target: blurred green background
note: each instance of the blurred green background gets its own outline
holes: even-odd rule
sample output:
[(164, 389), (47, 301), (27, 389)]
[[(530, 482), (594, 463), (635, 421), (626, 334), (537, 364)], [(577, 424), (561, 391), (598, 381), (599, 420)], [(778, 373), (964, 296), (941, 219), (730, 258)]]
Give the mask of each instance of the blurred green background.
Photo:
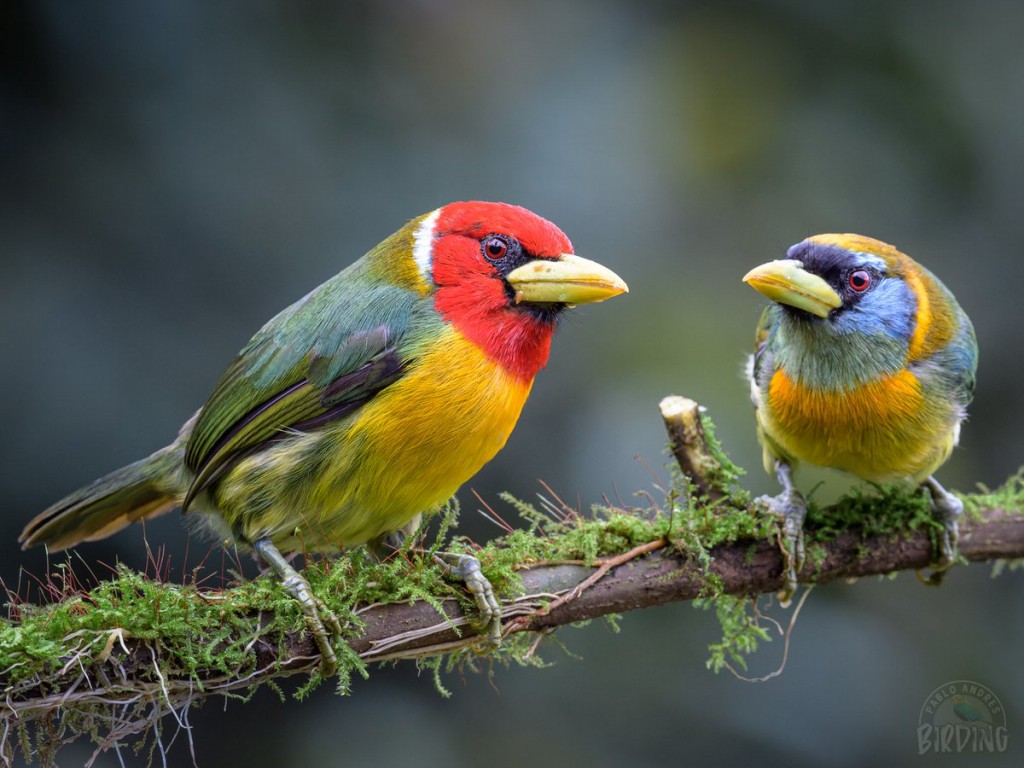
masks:
[[(741, 368), (764, 300), (739, 281), (745, 271), (812, 233), (855, 230), (893, 243), (938, 272), (973, 318), (981, 347), (979, 386), (960, 448), (938, 477), (951, 488), (997, 485), (1023, 462), (1021, 290), (1024, 285), (1024, 3), (949, 2), (741, 2), (531, 1), (66, 3), (7, 0), (0, 12), (0, 312), (2, 355), (0, 577), (16, 592), (47, 569), (42, 551), (20, 552), (14, 540), (26, 520), (65, 492), (165, 444), (207, 395), (224, 365), (260, 324), (413, 217), (451, 200), (481, 198), (523, 204), (561, 225), (581, 254), (614, 268), (630, 283), (630, 295), (571, 313), (508, 448), (462, 491), (462, 531), (482, 540), (498, 532), (477, 513), (470, 487), (494, 505), (501, 489), (529, 499), (543, 481), (585, 506), (607, 497), (628, 501), (666, 475), (658, 401), (666, 393), (686, 394), (709, 406), (722, 438), (758, 493), (775, 487), (762, 472)], [(376, 671), (343, 699), (325, 687), (301, 706), (264, 691), (250, 704), (214, 701), (189, 714), (198, 764), (264, 766), (384, 762), (450, 767), (464, 765), (967, 766), (977, 755), (917, 756), (918, 711), (932, 689), (956, 678), (986, 683), (1001, 698), (1010, 718), (1010, 750), (983, 758), (986, 766), (1021, 765), (1024, 752), (1024, 573), (991, 578), (988, 565), (955, 570), (941, 590), (924, 589), (911, 576), (817, 589), (802, 612), (782, 677), (753, 685), (705, 670), (706, 644), (718, 638), (715, 619), (683, 603), (624, 616), (619, 635), (600, 623), (559, 633), (574, 657), (547, 643), (548, 670), (517, 668), (445, 680), (455, 696), (445, 701), (411, 664)], [(205, 558), (217, 570), (223, 555), (173, 514), (146, 526), (151, 546), (163, 546), (175, 579)], [(135, 526), (106, 541), (78, 547), (76, 572), (101, 575), (117, 558), (144, 568), (144, 531)], [(755, 674), (774, 669), (783, 649), (776, 641), (753, 658)], [(168, 764), (191, 764), (185, 736), (179, 735)], [(85, 744), (62, 753), (62, 765), (80, 764), (91, 752)], [(828, 476), (823, 499), (847, 485)]]

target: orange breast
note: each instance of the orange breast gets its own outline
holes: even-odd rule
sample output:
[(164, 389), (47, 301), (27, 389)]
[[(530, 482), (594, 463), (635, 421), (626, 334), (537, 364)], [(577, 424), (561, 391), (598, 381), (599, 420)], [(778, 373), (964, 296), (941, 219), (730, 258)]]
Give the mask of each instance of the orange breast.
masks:
[(847, 471), (865, 479), (882, 482), (908, 477), (917, 478), (930, 474), (949, 455), (956, 421), (937, 412), (926, 399), (917, 378), (907, 369), (845, 391), (827, 391), (810, 389), (791, 379), (782, 369), (771, 377), (767, 400), (757, 412), (761, 428), (791, 459)]

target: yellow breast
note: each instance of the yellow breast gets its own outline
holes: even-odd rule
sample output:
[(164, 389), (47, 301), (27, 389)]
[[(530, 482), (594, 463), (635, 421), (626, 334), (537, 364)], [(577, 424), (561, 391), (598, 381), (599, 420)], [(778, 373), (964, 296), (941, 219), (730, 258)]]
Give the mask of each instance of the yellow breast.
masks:
[(452, 327), (447, 327), (414, 355), (417, 361), (400, 380), (380, 392), (350, 418), (280, 443), (277, 447), (241, 461), (220, 486), (221, 500), (246, 499), (244, 510), (224, 511), (229, 523), (241, 524), (246, 537), (269, 535), (284, 550), (330, 551), (363, 543), (401, 528), (419, 514), (439, 507), (505, 445), (533, 384), (513, 377)]
[(884, 482), (905, 478), (920, 480), (929, 475), (948, 458), (956, 439), (958, 421), (949, 408), (940, 408), (926, 397), (917, 378), (907, 369), (845, 391), (826, 391), (810, 389), (791, 379), (784, 370), (777, 370), (771, 380), (766, 399), (758, 410), (758, 423), (768, 449), (779, 457), (847, 471), (867, 480)]

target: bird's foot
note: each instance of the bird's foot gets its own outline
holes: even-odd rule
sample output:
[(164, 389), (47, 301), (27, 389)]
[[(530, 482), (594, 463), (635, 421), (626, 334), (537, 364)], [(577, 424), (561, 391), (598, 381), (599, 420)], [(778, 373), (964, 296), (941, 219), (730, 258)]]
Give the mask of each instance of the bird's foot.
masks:
[(337, 669), (337, 657), (332, 644), (342, 636), (342, 627), (339, 620), (313, 592), (309, 583), (282, 555), (269, 539), (264, 538), (256, 541), (253, 545), (258, 554), (268, 563), (278, 576), (285, 591), (299, 603), (306, 626), (313, 638), (321, 655), (320, 672), (324, 678), (333, 676)]
[(446, 576), (462, 581), (475, 600), (481, 615), (480, 626), (485, 629), (488, 643), (494, 648), (501, 644), (501, 608), (494, 594), (492, 586), (482, 572), (479, 561), (473, 555), (443, 552), (433, 554), (434, 559), (444, 570)]
[(918, 570), (917, 574), (920, 581), (929, 586), (941, 586), (947, 573), (957, 560), (957, 548), (959, 537), (958, 519), (963, 514), (964, 504), (959, 498), (945, 490), (934, 478), (928, 478), (924, 484), (931, 496), (933, 516), (943, 525), (937, 544), (936, 560), (929, 567), (931, 571), (928, 575)]
[(797, 588), (797, 576), (804, 566), (805, 560), (805, 550), (803, 524), (806, 513), (806, 502), (803, 496), (793, 488), (775, 496), (761, 496), (755, 502), (757, 507), (776, 517), (780, 523), (778, 538), (779, 547), (783, 557), (783, 586), (778, 595), (781, 606), (788, 607)]
[(325, 678), (333, 676), (337, 669), (337, 657), (332, 643), (341, 637), (342, 629), (340, 622), (334, 613), (329, 610), (322, 600), (315, 596), (308, 581), (296, 571), (282, 580), (282, 586), (300, 605), (307, 628), (314, 640), (321, 655), (320, 673)]

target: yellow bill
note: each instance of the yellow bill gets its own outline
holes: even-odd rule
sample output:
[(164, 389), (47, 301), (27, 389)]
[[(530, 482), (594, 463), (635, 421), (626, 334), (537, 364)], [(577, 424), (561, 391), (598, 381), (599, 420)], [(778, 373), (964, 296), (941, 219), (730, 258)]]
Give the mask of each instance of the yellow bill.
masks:
[(805, 270), (800, 260), (787, 259), (772, 261), (761, 265), (751, 270), (743, 277), (743, 281), (771, 300), (800, 309), (822, 318), (827, 318), (831, 311), (842, 305), (842, 300), (838, 293), (822, 278)]
[(627, 285), (617, 274), (597, 263), (572, 254), (562, 254), (558, 260), (537, 259), (518, 267), (507, 274), (506, 279), (515, 292), (516, 302), (580, 304), (602, 301), (628, 291)]

